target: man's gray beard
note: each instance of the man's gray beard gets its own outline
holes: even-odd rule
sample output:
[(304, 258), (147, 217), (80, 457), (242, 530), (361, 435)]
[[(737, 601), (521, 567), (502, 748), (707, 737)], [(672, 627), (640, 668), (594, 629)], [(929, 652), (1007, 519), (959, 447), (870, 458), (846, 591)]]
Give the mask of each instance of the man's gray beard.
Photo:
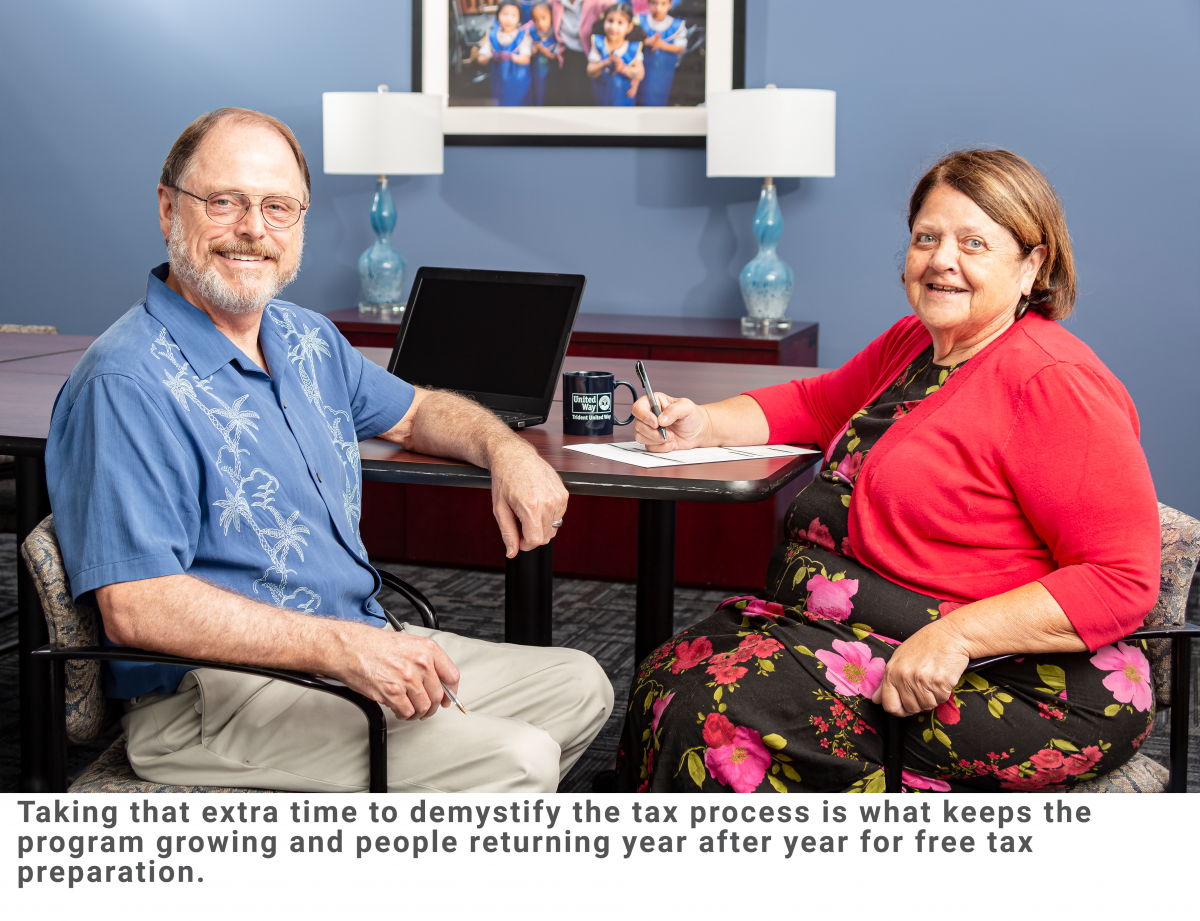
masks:
[(303, 246), (303, 227), (297, 241), (297, 258), (292, 270), (285, 276), (280, 275), (277, 263), (270, 275), (261, 277), (254, 290), (240, 293), (229, 285), (210, 262), (202, 266), (194, 260), (186, 244), (179, 218), (173, 217), (167, 241), (170, 268), (184, 284), (193, 289), (205, 300), (216, 308), (234, 315), (245, 315), (259, 311), (284, 288), (294, 280), (300, 269)]

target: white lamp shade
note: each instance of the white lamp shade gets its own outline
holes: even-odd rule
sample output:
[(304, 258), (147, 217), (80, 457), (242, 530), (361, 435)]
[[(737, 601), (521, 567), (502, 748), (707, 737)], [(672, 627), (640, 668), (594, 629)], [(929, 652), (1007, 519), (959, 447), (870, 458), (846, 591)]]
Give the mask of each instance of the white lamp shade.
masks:
[(833, 177), (835, 173), (836, 92), (827, 90), (766, 88), (728, 91), (713, 94), (706, 102), (708, 116), (707, 139), (707, 176), (714, 177)]
[(378, 92), (325, 92), (323, 98), (324, 172), (328, 174), (414, 175), (443, 173), (443, 128), (444, 96), (434, 94)]

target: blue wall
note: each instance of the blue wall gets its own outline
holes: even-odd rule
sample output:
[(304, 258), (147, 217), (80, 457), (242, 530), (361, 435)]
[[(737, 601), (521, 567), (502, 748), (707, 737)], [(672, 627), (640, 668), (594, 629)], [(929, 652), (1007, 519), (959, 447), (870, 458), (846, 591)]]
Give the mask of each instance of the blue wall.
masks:
[[(1200, 5), (1187, 1), (1010, 0), (1003, 4), (856, 2), (749, 0), (747, 84), (829, 88), (838, 91), (838, 176), (782, 186), (787, 227), (780, 250), (798, 276), (790, 315), (821, 322), (821, 364), (836, 365), (908, 309), (897, 279), (906, 195), (922, 168), (946, 148), (987, 142), (1013, 148), (1045, 170), (1067, 205), (1083, 292), (1070, 328), (1093, 347), (1130, 389), (1142, 414), (1143, 440), (1162, 500), (1200, 515), (1200, 379), (1196, 364), (1200, 337)], [(154, 213), (156, 177), (173, 138), (197, 114), (225, 104), (269, 111), (291, 125), (313, 161), (314, 187), (304, 271), (287, 296), (321, 311), (351, 306), (359, 295), (354, 261), (369, 242), (370, 178), (321, 175), (320, 92), (410, 86), (410, 11), (405, 0), (272, 0), (239, 6), (232, 28), (240, 40), (214, 53), (201, 40), (223, 17), (211, 3), (194, 0), (43, 0), (0, 8), (0, 322), (55, 322), (66, 333), (99, 333), (143, 293), (146, 270), (165, 255)], [(399, 179), (392, 185), (402, 220), (393, 238), (410, 263), (582, 272), (590, 276), (584, 311), (739, 316), (736, 271), (754, 253), (749, 231), (757, 182), (705, 179), (702, 150), (447, 149), (445, 176)], [(286, 67), (262, 61), (260, 35), (290, 50)]]

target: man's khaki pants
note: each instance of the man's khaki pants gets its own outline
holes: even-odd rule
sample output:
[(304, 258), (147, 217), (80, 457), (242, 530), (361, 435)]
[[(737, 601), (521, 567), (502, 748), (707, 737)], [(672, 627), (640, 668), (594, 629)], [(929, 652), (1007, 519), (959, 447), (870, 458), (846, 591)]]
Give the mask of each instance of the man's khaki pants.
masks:
[[(575, 649), (489, 643), (407, 624), (406, 632), (435, 638), (461, 672), (459, 696), (468, 713), (445, 707), (425, 721), (401, 721), (385, 708), (388, 725), (389, 792), (553, 792), (604, 724), (613, 707), (613, 688), (594, 658)], [(359, 708), (339, 697), (274, 680), (210, 669), (198, 669), (187, 674), (174, 695), (147, 695), (131, 702), (124, 718), (130, 763), (141, 778), (158, 783), (246, 787), (304, 792), (348, 792), (368, 788), (367, 724)]]

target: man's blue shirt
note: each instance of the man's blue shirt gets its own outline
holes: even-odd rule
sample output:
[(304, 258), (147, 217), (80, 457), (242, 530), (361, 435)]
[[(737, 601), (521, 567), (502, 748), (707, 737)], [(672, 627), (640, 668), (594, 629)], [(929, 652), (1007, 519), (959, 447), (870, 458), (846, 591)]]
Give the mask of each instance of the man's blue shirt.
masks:
[[(199, 310), (166, 286), (167, 264), (151, 271), (146, 296), (91, 345), (56, 399), (46, 450), (47, 479), (58, 537), (74, 598), (108, 584), (186, 573), (273, 606), (381, 625), (384, 614), (373, 597), (381, 585), (359, 537), (362, 489), (358, 441), (387, 431), (405, 415), (414, 397), (413, 388), (366, 359), (322, 315), (273, 299), (262, 313), (259, 341), (270, 375), (258, 367)], [(185, 668), (114, 662), (105, 674), (107, 694), (121, 698), (175, 691)]]

